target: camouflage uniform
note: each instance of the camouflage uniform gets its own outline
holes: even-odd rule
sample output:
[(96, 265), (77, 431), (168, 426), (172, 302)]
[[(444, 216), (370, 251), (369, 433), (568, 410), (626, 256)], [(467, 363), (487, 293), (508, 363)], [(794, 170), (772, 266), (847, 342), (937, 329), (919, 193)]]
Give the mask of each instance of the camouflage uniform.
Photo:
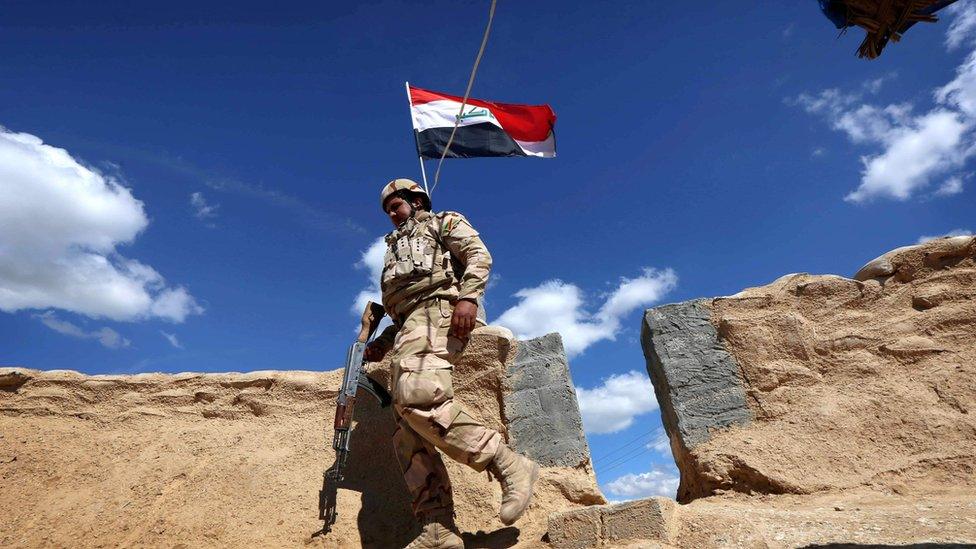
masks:
[(432, 213), (420, 210), (386, 238), (387, 247), (381, 283), (384, 306), (395, 322), (373, 342), (381, 350), (391, 352), (392, 366), (391, 382), (397, 426), (394, 436), (395, 448), (413, 504), (413, 513), (423, 516), (453, 511), (450, 481), (437, 449), (478, 471), (484, 470), (494, 458), (502, 441), (499, 432), (485, 427), (454, 402), (451, 376), (453, 365), (467, 343), (448, 334), (455, 303), (460, 299), (475, 300), (483, 295), (491, 265), (491, 256), (478, 234), (463, 216), (455, 212)]

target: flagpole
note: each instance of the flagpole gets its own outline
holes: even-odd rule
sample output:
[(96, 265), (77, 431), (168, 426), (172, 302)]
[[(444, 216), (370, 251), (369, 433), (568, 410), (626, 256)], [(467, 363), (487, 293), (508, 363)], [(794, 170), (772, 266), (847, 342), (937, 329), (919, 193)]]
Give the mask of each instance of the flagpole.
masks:
[(424, 190), (429, 194), (425, 168), (422, 156), (420, 152), (419, 139), (416, 131), (413, 127), (412, 112), (410, 109), (412, 106), (412, 100), (409, 87), (409, 82), (405, 82), (405, 87), (408, 99), (408, 110), (411, 114), (411, 128), (414, 134), (416, 147), (422, 175)]

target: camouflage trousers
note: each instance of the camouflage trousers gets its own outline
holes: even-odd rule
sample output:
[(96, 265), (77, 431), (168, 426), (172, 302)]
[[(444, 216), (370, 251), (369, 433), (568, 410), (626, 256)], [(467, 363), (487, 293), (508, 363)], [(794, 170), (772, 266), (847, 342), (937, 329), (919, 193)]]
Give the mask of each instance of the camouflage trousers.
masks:
[(452, 488), (446, 469), (437, 448), (456, 461), (467, 465), (477, 471), (483, 471), (492, 460), (502, 440), (498, 431), (487, 428), (461, 408), (454, 400), (452, 381), (453, 362), (459, 357), (467, 342), (448, 335), (453, 311), (452, 303), (441, 299), (433, 299), (422, 303), (408, 314), (398, 332), (392, 350), (392, 393), (397, 426), (394, 436), (395, 449), (412, 502), (413, 511), (417, 516), (433, 514), (445, 510), (453, 513)]

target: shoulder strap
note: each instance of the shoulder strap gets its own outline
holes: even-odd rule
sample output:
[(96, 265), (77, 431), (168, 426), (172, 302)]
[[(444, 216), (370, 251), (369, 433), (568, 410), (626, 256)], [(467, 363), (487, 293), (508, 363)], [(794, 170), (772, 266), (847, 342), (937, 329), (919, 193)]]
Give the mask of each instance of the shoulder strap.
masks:
[(443, 241), (441, 234), (441, 227), (444, 221), (443, 216), (450, 212), (444, 211), (432, 215), (431, 219), (436, 221), (438, 225), (437, 230), (435, 231), (435, 239), (442, 248), (446, 250), (451, 259), (452, 265), (459, 268), (455, 268), (455, 275), (459, 280), (466, 267), (462, 261), (453, 254)]

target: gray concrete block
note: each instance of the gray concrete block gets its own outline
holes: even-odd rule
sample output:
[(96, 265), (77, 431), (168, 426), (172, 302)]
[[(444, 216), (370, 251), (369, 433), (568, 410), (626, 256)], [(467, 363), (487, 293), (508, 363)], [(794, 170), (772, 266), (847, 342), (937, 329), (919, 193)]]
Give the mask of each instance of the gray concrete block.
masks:
[(710, 322), (710, 311), (705, 305), (705, 300), (695, 300), (647, 309), (643, 320), (641, 338), (647, 366), (661, 410), (666, 431), (673, 440), (676, 434), (685, 448), (691, 448), (709, 439), (709, 430), (751, 422), (751, 414), (746, 404), (745, 392), (739, 374), (739, 367), (732, 356), (723, 348), (717, 332)]
[(503, 398), (511, 445), (517, 451), (531, 458), (544, 466), (562, 466), (575, 467), (589, 461), (589, 452), (582, 426), (582, 422), (560, 334), (554, 333), (527, 341), (519, 341), (517, 354), (507, 373), (509, 391)]

